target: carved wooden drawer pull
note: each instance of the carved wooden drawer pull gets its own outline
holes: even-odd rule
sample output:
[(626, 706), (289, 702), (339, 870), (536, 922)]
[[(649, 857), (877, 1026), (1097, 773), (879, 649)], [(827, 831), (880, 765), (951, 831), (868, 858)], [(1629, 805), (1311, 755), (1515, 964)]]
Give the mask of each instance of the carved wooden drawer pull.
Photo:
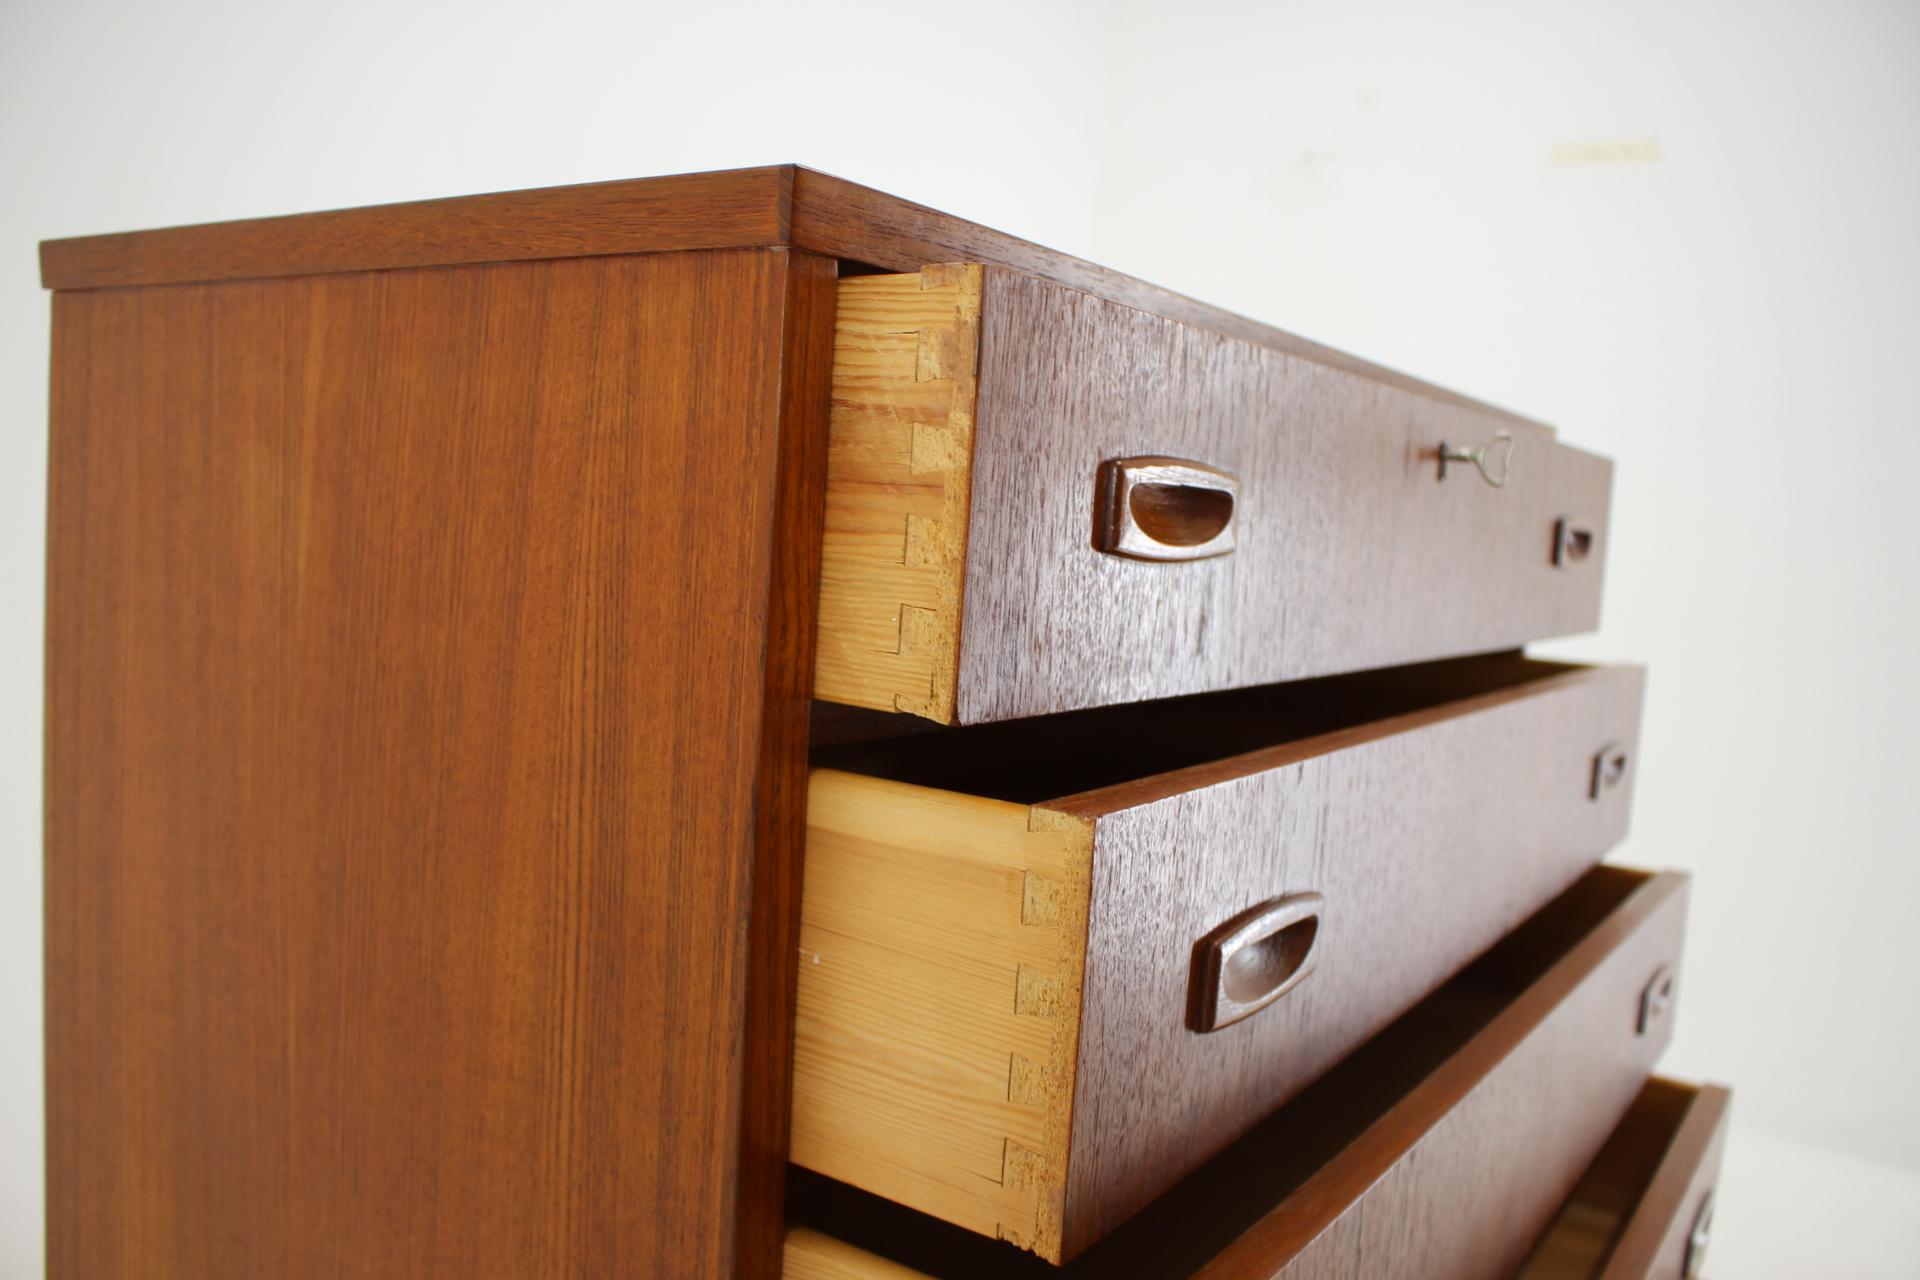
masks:
[(1201, 941), (1196, 953), (1192, 1024), (1195, 1031), (1210, 1032), (1237, 1022), (1271, 1005), (1306, 978), (1312, 970), (1324, 901), (1320, 894), (1304, 893), (1271, 900), (1237, 917)]
[(1203, 464), (1169, 457), (1145, 456), (1105, 462), (1100, 469), (1096, 543), (1104, 552), (1143, 560), (1178, 561), (1208, 558), (1230, 553), (1234, 547), (1233, 521), (1239, 484), (1232, 474)]

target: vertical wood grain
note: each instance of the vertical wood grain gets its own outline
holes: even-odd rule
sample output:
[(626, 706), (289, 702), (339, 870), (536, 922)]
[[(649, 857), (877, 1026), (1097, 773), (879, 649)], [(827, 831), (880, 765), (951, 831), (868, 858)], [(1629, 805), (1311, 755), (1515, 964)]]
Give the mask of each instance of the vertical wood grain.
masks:
[(785, 1050), (753, 1039), (776, 1032), (791, 979), (791, 926), (777, 918), (798, 858), (806, 682), (818, 481), (780, 479), (782, 460), (809, 465), (824, 269), (744, 250), (58, 295), (56, 299), (49, 572), (47, 861), (50, 1275), (524, 1277), (770, 1274), (779, 1223), (753, 1223), (783, 1131)]

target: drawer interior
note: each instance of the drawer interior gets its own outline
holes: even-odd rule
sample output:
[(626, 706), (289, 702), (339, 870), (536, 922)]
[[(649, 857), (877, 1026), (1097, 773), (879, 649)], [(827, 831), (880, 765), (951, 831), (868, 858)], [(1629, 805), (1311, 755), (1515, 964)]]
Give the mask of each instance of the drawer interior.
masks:
[(1520, 1274), (1520, 1280), (1592, 1280), (1602, 1274), (1629, 1222), (1640, 1209), (1681, 1211), (1679, 1206), (1644, 1205), (1659, 1167), (1672, 1149), (1684, 1122), (1701, 1101), (1704, 1091), (1697, 1086), (1656, 1078), (1649, 1081), (1581, 1179)]
[[(1057, 1267), (1005, 1245), (798, 1168), (790, 1172), (789, 1220), (937, 1280), (972, 1280), (987, 1277), (1156, 1277), (1190, 1273), (1233, 1241), (1392, 1108), (1398, 1100), (1486, 1026), (1648, 879), (1647, 873), (1602, 865), (1592, 871), (1429, 997), (1213, 1160), (1065, 1267)], [(899, 1272), (876, 1268), (874, 1275), (898, 1276)]]
[(914, 717), (816, 704), (814, 765), (1030, 805), (1410, 715), (1471, 698), (1511, 690), (1583, 668), (1576, 665), (1537, 660), (1513, 652), (975, 726), (945, 729)]

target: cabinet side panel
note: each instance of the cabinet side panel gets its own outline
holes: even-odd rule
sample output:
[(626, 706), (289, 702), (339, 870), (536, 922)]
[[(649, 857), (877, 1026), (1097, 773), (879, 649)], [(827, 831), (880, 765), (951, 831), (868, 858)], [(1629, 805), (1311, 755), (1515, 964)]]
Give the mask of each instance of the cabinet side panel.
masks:
[(47, 925), (50, 1274), (54, 1276), (717, 1276), (733, 1269), (746, 1071), (769, 1065), (742, 1053), (756, 867), (756, 808), (799, 790), (762, 743), (780, 730), (765, 668), (774, 581), (786, 254), (740, 250), (68, 294), (56, 298), (48, 637)]

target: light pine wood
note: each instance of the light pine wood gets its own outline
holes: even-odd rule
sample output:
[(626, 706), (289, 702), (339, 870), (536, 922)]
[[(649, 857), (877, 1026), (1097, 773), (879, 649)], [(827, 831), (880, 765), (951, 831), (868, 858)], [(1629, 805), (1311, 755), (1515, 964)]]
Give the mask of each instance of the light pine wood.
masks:
[(970, 481), (982, 271), (977, 265), (933, 266), (912, 274), (857, 277), (842, 282), (836, 320), (815, 694), (823, 699), (950, 722), (953, 718)]
[(1059, 1254), (1092, 842), (1092, 824), (1020, 805), (817, 769), (810, 786), (795, 1059), (792, 1159), (808, 1167), (1048, 1256)]
[[(793, 1160), (806, 1167), (1061, 1262), (1085, 1248), (1315, 1078), (1580, 875), (1625, 831), (1631, 779), (1596, 802), (1590, 797), (1591, 759), (1602, 743), (1634, 743), (1641, 679), (1634, 669), (1571, 669), (1510, 659), (1430, 670), (1424, 710), (1381, 716), (1414, 696), (1393, 673), (1232, 697), (1204, 705), (1114, 709), (1041, 725), (987, 726), (863, 747), (827, 759), (896, 774), (894, 780), (820, 767), (812, 775), (803, 907)], [(1270, 1008), (1211, 1035), (1188, 1030), (1189, 977), (1195, 941), (1252, 906), (1296, 892), (1326, 896), (1312, 976)], [(1184, 767), (1159, 754), (1160, 771), (1055, 799), (1002, 795), (988, 778), (954, 772), (970, 762), (1003, 762), (1023, 784), (1085, 778), (1073, 757), (1138, 739), (1126, 762), (1186, 739), (1202, 748), (1231, 734), (1243, 751)], [(962, 790), (928, 785), (927, 773), (951, 775)], [(1245, 750), (1264, 731), (1275, 746)]]
[(845, 1242), (806, 1227), (793, 1227), (789, 1231), (785, 1239), (783, 1280), (927, 1280), (922, 1273), (890, 1261)]

